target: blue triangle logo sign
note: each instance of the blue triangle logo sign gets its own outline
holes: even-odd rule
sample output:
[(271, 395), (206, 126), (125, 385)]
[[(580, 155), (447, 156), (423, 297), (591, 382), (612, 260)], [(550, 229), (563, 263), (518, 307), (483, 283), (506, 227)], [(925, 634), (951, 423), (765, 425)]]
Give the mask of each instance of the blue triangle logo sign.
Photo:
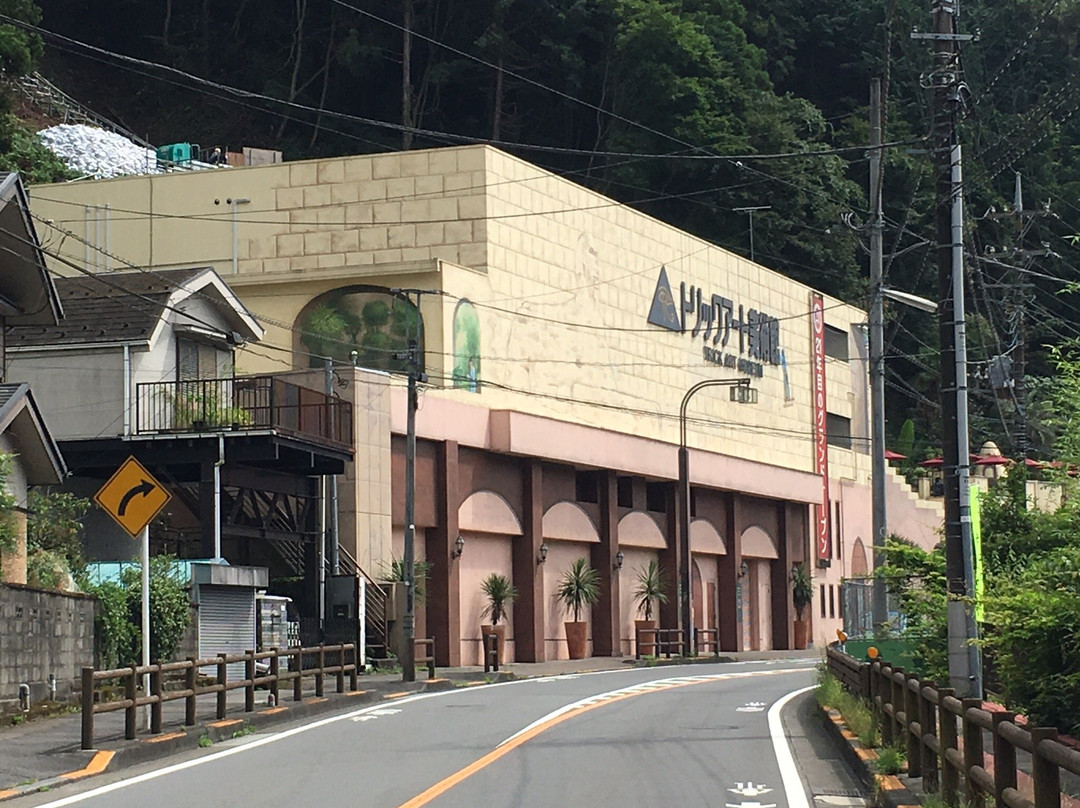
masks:
[(651, 324), (659, 326), (670, 330), (679, 332), (683, 330), (679, 313), (674, 301), (665, 267), (661, 267), (655, 290), (651, 307), (647, 320)]

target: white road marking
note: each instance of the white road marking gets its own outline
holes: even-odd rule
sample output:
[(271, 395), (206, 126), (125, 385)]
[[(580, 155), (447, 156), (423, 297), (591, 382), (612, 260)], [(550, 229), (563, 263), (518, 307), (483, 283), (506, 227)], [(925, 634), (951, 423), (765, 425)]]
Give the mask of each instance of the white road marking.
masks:
[(745, 783), (737, 782), (736, 787), (728, 790), (743, 797), (753, 797), (762, 795), (771, 792), (773, 789), (765, 787), (762, 783), (755, 786), (752, 782)]
[(766, 704), (763, 702), (750, 702), (742, 707), (736, 708), (736, 712), (759, 712), (764, 711)]
[[(179, 763), (170, 765), (129, 778), (43, 804), (38, 808), (62, 808), (132, 786), (248, 751), (326, 726), (384, 709), (380, 704), (328, 717), (317, 721), (253, 740), (243, 745), (225, 749)], [(772, 675), (802, 671), (795, 669), (708, 675), (692, 678), (703, 681), (744, 678), (757, 675)], [(395, 704), (402, 705), (430, 698), (449, 696), (457, 691), (452, 690), (418, 694), (397, 700)], [(518, 686), (538, 680), (530, 679), (496, 683), (480, 686), (486, 688)], [(789, 808), (810, 808), (803, 793), (801, 803), (792, 803), (789, 791)], [(637, 670), (632, 668), (624, 671), (599, 671), (581, 675), (599, 675), (628, 673)], [(543, 721), (567, 711), (577, 705), (569, 705), (546, 716)], [(788, 699), (810, 688), (805, 688), (783, 698)], [(770, 730), (772, 727), (772, 714), (770, 710)], [(787, 660), (798, 665), (800, 660)], [(785, 790), (788, 783), (785, 777)]]
[(789, 743), (784, 732), (781, 717), (781, 709), (795, 697), (814, 689), (813, 685), (787, 694), (774, 703), (768, 711), (768, 724), (775, 754), (781, 774), (782, 783), (787, 799), (787, 808), (809, 808), (809, 804), (803, 784), (796, 767)]
[[(523, 734), (562, 715), (599, 703), (623, 697), (668, 689), (685, 685), (744, 678), (755, 676), (769, 676), (802, 672), (802, 669), (777, 669), (754, 672), (724, 673), (674, 677), (641, 683), (610, 691), (585, 698), (557, 709), (524, 727), (498, 744), (496, 749), (514, 740)], [(809, 808), (805, 805), (800, 808)]]

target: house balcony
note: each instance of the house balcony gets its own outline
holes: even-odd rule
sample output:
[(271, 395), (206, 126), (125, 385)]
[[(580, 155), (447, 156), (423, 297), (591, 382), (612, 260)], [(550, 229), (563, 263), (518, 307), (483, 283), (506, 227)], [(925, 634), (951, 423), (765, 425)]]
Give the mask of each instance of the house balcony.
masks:
[(351, 402), (271, 376), (246, 377), (143, 383), (137, 384), (135, 432), (140, 435), (267, 431), (336, 448), (351, 448), (353, 439)]

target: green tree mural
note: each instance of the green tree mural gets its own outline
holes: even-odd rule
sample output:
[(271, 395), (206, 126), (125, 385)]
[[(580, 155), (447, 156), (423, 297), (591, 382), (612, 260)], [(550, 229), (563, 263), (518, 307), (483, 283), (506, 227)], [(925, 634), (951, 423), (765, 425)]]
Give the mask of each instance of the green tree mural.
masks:
[(300, 348), (307, 356), (306, 364), (320, 368), (327, 357), (337, 363), (350, 364), (355, 360), (358, 365), (366, 368), (390, 371), (405, 371), (405, 362), (394, 357), (406, 349), (408, 338), (418, 338), (423, 350), (423, 325), (415, 306), (377, 287), (353, 286), (331, 291), (315, 299), (301, 314), (297, 322), (300, 333)]
[(453, 384), (454, 388), (467, 389), (473, 392), (479, 392), (481, 380), (481, 349), (479, 317), (473, 305), (468, 300), (462, 299), (458, 304), (455, 310), (453, 325), (454, 351)]

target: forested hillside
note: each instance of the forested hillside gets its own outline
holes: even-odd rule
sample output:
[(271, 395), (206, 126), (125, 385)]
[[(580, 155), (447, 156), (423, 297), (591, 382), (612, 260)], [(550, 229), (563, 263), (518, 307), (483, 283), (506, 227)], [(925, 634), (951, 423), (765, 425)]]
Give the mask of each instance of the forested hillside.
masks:
[[(178, 141), (282, 148), (288, 158), (488, 141), (739, 252), (749, 253), (748, 216), (734, 208), (768, 206), (753, 216), (755, 260), (859, 305), (865, 305), (867, 96), (871, 76), (886, 81), (888, 150), (885, 176), (887, 284), (896, 288), (936, 298), (936, 270), (930, 245), (934, 181), (923, 141), (930, 122), (926, 75), (933, 65), (929, 45), (909, 36), (930, 23), (926, 0), (740, 2), (736, 0), (282, 0), (182, 3), (173, 0), (40, 0), (44, 73), (80, 101), (157, 143)], [(1055, 426), (1046, 405), (1047, 345), (1076, 335), (1080, 317), (1071, 287), (1080, 259), (1068, 237), (1080, 231), (1079, 4), (1057, 0), (967, 0), (960, 25), (980, 38), (963, 46), (963, 62), (970, 93), (963, 129), (970, 255), (969, 322), (974, 446), (991, 437), (1009, 453), (1018, 405), (1025, 404), (1033, 454), (1051, 454)], [(936, 325), (932, 316), (897, 307), (888, 312), (889, 433), (896, 435), (907, 416), (915, 419), (915, 451), (938, 445)], [(1006, 357), (1018, 359), (1025, 346), (1025, 387), (992, 389)], [(1, 0), (3, 13), (35, 20), (30, 0)], [(1025, 215), (1011, 215), (1016, 171), (1022, 175)]]

